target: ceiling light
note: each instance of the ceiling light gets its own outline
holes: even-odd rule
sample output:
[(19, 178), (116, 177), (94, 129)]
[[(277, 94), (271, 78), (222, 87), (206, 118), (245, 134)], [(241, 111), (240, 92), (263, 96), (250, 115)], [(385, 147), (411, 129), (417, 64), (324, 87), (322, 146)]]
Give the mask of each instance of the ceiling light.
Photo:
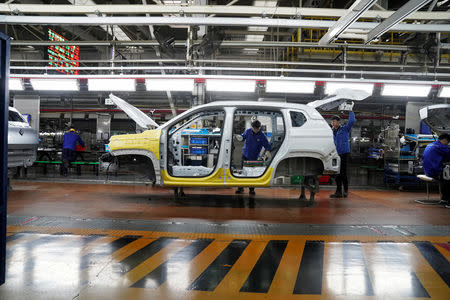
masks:
[(79, 90), (78, 83), (77, 79), (30, 79), (30, 82), (34, 90), (58, 91), (77, 91)]
[(24, 90), (23, 83), (22, 85), (22, 80), (18, 78), (10, 78), (9, 81), (9, 90)]
[(136, 84), (135, 79), (124, 79), (118, 78), (120, 79), (88, 79), (88, 90), (91, 91), (135, 91), (136, 89)]
[(384, 84), (384, 86), (381, 93), (382, 96), (387, 96), (420, 97), (427, 97), (430, 91), (431, 87), (431, 85), (411, 85), (389, 84)]
[(255, 92), (256, 82), (253, 80), (243, 80), (211, 79), (206, 79), (206, 91), (227, 92), (247, 92), (251, 93)]
[(364, 83), (344, 82), (327, 82), (325, 88), (325, 94), (330, 95), (331, 95), (335, 94), (337, 90), (342, 89), (346, 89), (361, 90), (366, 92), (372, 95), (374, 83)]
[(450, 98), (450, 86), (442, 86), (439, 92), (438, 97), (445, 98)]
[(146, 79), (146, 87), (147, 91), (180, 91), (193, 92), (194, 88), (194, 79)]
[(266, 80), (266, 93), (291, 93), (310, 94), (314, 93), (315, 85), (315, 81), (303, 81), (283, 80)]

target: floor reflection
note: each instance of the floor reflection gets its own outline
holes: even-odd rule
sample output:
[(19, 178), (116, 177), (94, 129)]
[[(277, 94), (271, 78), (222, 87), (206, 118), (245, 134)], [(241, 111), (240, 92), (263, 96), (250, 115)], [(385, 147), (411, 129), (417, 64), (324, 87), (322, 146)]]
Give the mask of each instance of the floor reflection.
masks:
[[(280, 292), (274, 279), (277, 273), (285, 271), (280, 262), (287, 257), (299, 263), (288, 277), (291, 290), (283, 290), (280, 294), (297, 296), (308, 295), (319, 295), (333, 298), (344, 296), (355, 297), (380, 297), (388, 299), (402, 297), (431, 298), (430, 294), (437, 298), (448, 293), (448, 277), (450, 266), (446, 256), (437, 250), (434, 243), (423, 241), (411, 243), (377, 242), (362, 243), (357, 240), (336, 242), (329, 236), (320, 241), (306, 236), (297, 236), (287, 240), (285, 236), (259, 236), (257, 240), (247, 239), (234, 239), (228, 235), (206, 236), (202, 234), (188, 234), (198, 239), (170, 237), (161, 232), (148, 235), (127, 235), (114, 230), (114, 235), (94, 234), (89, 235), (24, 233), (12, 235), (8, 238), (7, 251), (7, 275), (6, 284), (0, 288), (0, 299), (5, 299), (4, 291), (48, 290), (73, 292), (85, 288), (108, 288), (150, 290), (170, 294), (177, 292), (188, 293), (213, 292), (225, 281), (232, 289), (230, 298), (239, 298), (240, 293), (268, 296), (272, 289)], [(440, 281), (431, 283), (423, 279), (432, 274), (427, 272), (436, 272), (432, 275)], [(259, 242), (259, 250), (255, 252), (247, 250)], [(448, 251), (444, 246), (440, 251)], [(257, 253), (250, 258), (251, 253)], [(238, 269), (232, 269), (238, 264)]]

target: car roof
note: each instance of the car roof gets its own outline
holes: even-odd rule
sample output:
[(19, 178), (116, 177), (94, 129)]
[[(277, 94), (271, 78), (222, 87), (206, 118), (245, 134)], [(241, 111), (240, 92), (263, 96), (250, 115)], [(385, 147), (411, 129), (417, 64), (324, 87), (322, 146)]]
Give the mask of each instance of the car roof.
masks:
[(264, 109), (264, 108), (289, 109), (297, 109), (305, 111), (311, 118), (316, 119), (323, 119), (322, 115), (313, 107), (303, 104), (285, 102), (247, 101), (215, 101), (207, 104), (196, 106), (188, 111), (193, 111), (200, 110), (204, 108), (215, 107), (232, 107), (243, 108), (254, 107)]
[(311, 110), (315, 110), (315, 109), (304, 104), (291, 103), (287, 102), (283, 102), (251, 101), (216, 101), (201, 105), (195, 107), (197, 108), (204, 107), (219, 106), (224, 107), (222, 106), (231, 107), (245, 107), (252, 106), (270, 108), (281, 108)]
[(315, 119), (323, 119), (322, 115), (314, 108), (303, 104), (292, 103), (282, 102), (276, 102), (244, 101), (215, 101), (206, 104), (195, 106), (172, 119), (162, 125), (163, 127), (168, 126), (174, 123), (176, 119), (182, 118), (187, 115), (195, 112), (204, 110), (206, 108), (221, 108), (225, 107), (248, 108), (263, 108), (290, 109), (299, 109), (304, 111), (308, 114), (310, 118)]

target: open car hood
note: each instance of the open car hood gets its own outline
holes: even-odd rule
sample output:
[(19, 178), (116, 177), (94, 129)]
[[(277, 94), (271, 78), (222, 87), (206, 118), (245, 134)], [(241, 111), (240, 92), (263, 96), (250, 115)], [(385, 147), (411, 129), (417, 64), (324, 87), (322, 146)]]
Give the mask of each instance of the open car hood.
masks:
[(430, 127), (430, 129), (439, 135), (445, 133), (450, 134), (450, 104), (437, 104), (435, 105), (427, 106), (420, 109), (419, 112), (420, 117), (424, 122), (424, 123)]
[(110, 93), (109, 98), (112, 101), (121, 109), (132, 119), (140, 126), (144, 128), (150, 129), (151, 126), (158, 128), (160, 127), (157, 123), (143, 112), (137, 108), (130, 104), (124, 100)]
[(329, 96), (323, 99), (314, 101), (307, 104), (309, 106), (317, 109), (319, 108), (326, 111), (333, 109), (337, 107), (344, 102), (348, 100), (355, 101), (359, 101), (363, 100), (371, 95), (365, 91), (353, 89), (338, 89), (335, 94)]

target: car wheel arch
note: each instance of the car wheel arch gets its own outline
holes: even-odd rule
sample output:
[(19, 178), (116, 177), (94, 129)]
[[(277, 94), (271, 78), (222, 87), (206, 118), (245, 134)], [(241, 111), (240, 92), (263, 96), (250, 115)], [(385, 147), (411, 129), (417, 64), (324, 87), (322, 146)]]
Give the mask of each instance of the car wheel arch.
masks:
[(304, 155), (300, 156), (294, 156), (286, 157), (280, 160), (275, 167), (274, 177), (283, 176), (293, 176), (300, 175), (307, 176), (322, 175), (324, 172), (324, 165), (323, 160), (319, 158), (312, 155)]

